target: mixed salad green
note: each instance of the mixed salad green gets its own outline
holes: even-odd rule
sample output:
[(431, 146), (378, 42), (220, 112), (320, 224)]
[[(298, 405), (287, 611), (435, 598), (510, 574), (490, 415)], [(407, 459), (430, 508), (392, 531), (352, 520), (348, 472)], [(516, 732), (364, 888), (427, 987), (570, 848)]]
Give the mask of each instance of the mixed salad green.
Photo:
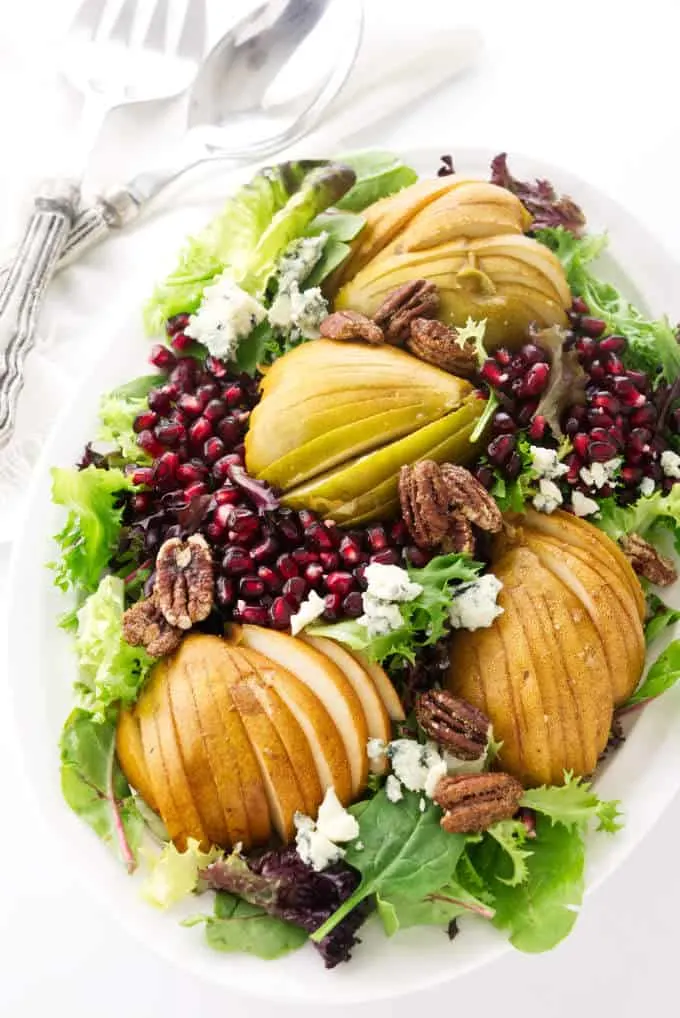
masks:
[[(573, 928), (583, 896), (586, 835), (593, 829), (612, 834), (622, 825), (617, 802), (602, 802), (590, 782), (565, 772), (563, 785), (526, 790), (516, 817), (498, 822), (479, 835), (450, 834), (440, 827), (441, 811), (433, 800), (407, 788), (399, 798), (389, 795), (384, 779), (374, 776), (366, 798), (349, 808), (359, 833), (342, 848), (341, 858), (320, 872), (305, 864), (291, 845), (251, 854), (190, 843), (183, 852), (172, 845), (160, 819), (129, 786), (116, 757), (116, 724), (121, 709), (136, 702), (156, 659), (123, 638), (123, 613), (140, 598), (154, 567), (151, 535), (159, 523), (151, 514), (137, 527), (130, 526), (131, 505), (146, 498), (142, 471), (151, 467), (155, 454), (142, 446), (138, 422), (160, 380), (157, 373), (131, 381), (102, 397), (97, 441), (78, 468), (54, 468), (52, 497), (68, 514), (56, 539), (55, 583), (72, 597), (62, 624), (73, 633), (78, 667), (76, 706), (64, 725), (60, 744), (62, 790), (67, 804), (105, 841), (112, 844), (129, 870), (144, 869), (143, 894), (150, 903), (165, 908), (195, 893), (199, 913), (184, 924), (203, 926), (208, 945), (223, 952), (244, 951), (270, 960), (313, 942), (330, 966), (349, 957), (360, 926), (374, 910), (388, 937), (414, 925), (437, 925), (455, 936), (458, 917), (471, 915), (495, 924), (520, 951), (535, 952), (552, 948)], [(224, 273), (257, 305), (248, 307), (250, 327), (233, 341), (237, 370), (251, 375), (314, 334), (304, 325), (311, 301), (324, 301), (320, 287), (345, 260), (364, 226), (363, 210), (417, 180), (415, 171), (389, 152), (346, 154), (337, 159), (288, 163), (259, 172), (184, 249), (176, 268), (155, 290), (144, 311), (147, 330), (156, 336), (172, 318), (198, 313), (207, 287), (219, 286)], [(653, 384), (676, 385), (680, 372), (680, 352), (675, 331), (666, 320), (650, 321), (598, 275), (597, 259), (607, 240), (585, 234), (582, 214), (546, 185), (520, 184), (502, 167), (502, 185), (519, 191), (540, 227), (535, 236), (561, 259), (571, 289), (610, 330), (627, 338), (629, 365), (649, 375)], [(479, 578), (485, 564), (454, 553), (437, 555), (422, 567), (408, 566), (408, 579), (419, 591), (396, 605), (401, 620), (386, 632), (372, 633), (357, 617), (316, 623), (313, 630), (381, 662), (401, 689), (409, 689), (450, 632), (452, 601)], [(680, 554), (680, 488), (676, 486), (622, 502), (615, 491), (599, 498), (591, 521), (615, 540), (633, 532), (654, 543), (670, 535)], [(521, 434), (517, 447), (521, 467), (512, 481), (496, 470), (491, 491), (501, 508), (519, 512), (538, 491), (539, 475), (529, 437)], [(680, 679), (680, 640), (658, 654), (624, 711), (655, 698)], [(680, 615), (649, 589), (646, 636), (651, 645)], [(188, 534), (199, 528), (208, 495), (199, 492), (183, 518)], [(426, 743), (412, 714), (395, 735)], [(476, 438), (502, 403), (493, 390)], [(481, 363), (485, 361), (482, 324), (470, 323)], [(185, 353), (203, 363), (208, 351), (195, 338)], [(572, 450), (569, 436), (561, 436), (556, 460), (564, 462)], [(285, 297), (289, 319), (277, 319), (276, 306)], [(213, 911), (203, 909), (208, 887), (215, 891)], [(489, 767), (498, 748), (491, 738), (484, 766)]]

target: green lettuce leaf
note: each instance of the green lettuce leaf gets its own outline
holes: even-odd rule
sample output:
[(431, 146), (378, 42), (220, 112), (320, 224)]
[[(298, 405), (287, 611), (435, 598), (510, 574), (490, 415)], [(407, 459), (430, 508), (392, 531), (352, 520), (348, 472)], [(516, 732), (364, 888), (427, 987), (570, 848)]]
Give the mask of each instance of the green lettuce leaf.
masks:
[(123, 462), (142, 464), (151, 462), (151, 458), (137, 443), (137, 436), (133, 429), (133, 422), (141, 411), (148, 409), (147, 398), (149, 391), (163, 379), (161, 375), (150, 375), (139, 378), (104, 395), (100, 402), (99, 413), (100, 425), (96, 437), (96, 441), (115, 445), (119, 450)]
[(228, 892), (218, 892), (215, 897), (215, 915), (200, 915), (184, 921), (183, 926), (191, 926), (204, 923), (207, 944), (214, 949), (225, 952), (244, 952), (266, 960), (280, 958), (303, 946), (308, 938), (306, 932), (300, 928), (268, 914), (260, 907), (249, 903)]
[(398, 930), (418, 926), (433, 926), (446, 927), (457, 917), (467, 914), (475, 914), (487, 919), (493, 918), (494, 910), (489, 905), (477, 898), (464, 887), (452, 880), (442, 887), (420, 899), (407, 896), (393, 895), (388, 901), (377, 896), (377, 910), (387, 936), (393, 936)]
[(648, 701), (655, 698), (674, 686), (680, 677), (680, 640), (674, 640), (659, 655), (648, 671), (642, 683), (623, 706), (623, 709)]
[(123, 581), (119, 577), (105, 576), (96, 591), (87, 598), (78, 612), (78, 627), (75, 642), (75, 648), (79, 666), (79, 677), (75, 685), (83, 707), (102, 720), (111, 706), (121, 703), (126, 705), (135, 701), (154, 661), (143, 648), (130, 646), (123, 638), (122, 619), (125, 606)]
[(654, 593), (648, 591), (646, 595), (647, 609), (645, 627), (645, 638), (647, 644), (651, 644), (668, 626), (673, 625), (680, 620), (680, 611), (667, 605)]
[(350, 242), (358, 235), (365, 225), (365, 219), (361, 216), (353, 213), (330, 210), (316, 217), (306, 231), (306, 236), (315, 236), (323, 232), (328, 235), (321, 257), (305, 280), (305, 288), (320, 285), (349, 256), (351, 249)]
[(98, 722), (86, 711), (75, 709), (65, 723), (60, 740), (62, 794), (69, 807), (88, 824), (103, 841), (113, 845), (130, 872), (137, 866), (137, 853), (144, 827), (129, 786), (117, 762), (115, 755), (116, 720)]
[(661, 367), (661, 377), (672, 383), (680, 373), (680, 348), (675, 330), (666, 318), (655, 320), (648, 319), (611, 284), (600, 279), (592, 269), (592, 264), (608, 245), (607, 237), (587, 235), (578, 237), (561, 227), (537, 230), (536, 237), (553, 250), (563, 265), (571, 291), (585, 300), (592, 315), (605, 321), (610, 332), (624, 335), (628, 341), (628, 349), (624, 357), (629, 366), (647, 372), (653, 377)]
[(407, 570), (411, 580), (421, 585), (423, 590), (415, 599), (398, 604), (403, 620), (403, 626), (384, 635), (370, 638), (367, 628), (354, 619), (327, 625), (312, 625), (306, 630), (310, 635), (325, 636), (347, 645), (353, 649), (365, 651), (373, 661), (383, 662), (389, 659), (394, 663), (401, 661), (413, 662), (417, 648), (437, 643), (447, 631), (454, 583), (475, 580), (483, 564), (475, 562), (466, 555), (449, 554), (434, 557), (422, 570), (409, 566)]
[(339, 162), (352, 168), (356, 175), (356, 181), (347, 194), (336, 203), (338, 208), (355, 212), (359, 212), (378, 200), (397, 192), (418, 180), (416, 171), (402, 162), (395, 154), (385, 150), (368, 150), (354, 153), (344, 154), (337, 157)]
[(200, 871), (206, 867), (221, 855), (221, 850), (214, 846), (207, 852), (203, 852), (195, 839), (188, 838), (186, 851), (180, 852), (171, 841), (165, 845), (159, 854), (146, 856), (149, 866), (149, 872), (142, 888), (142, 895), (146, 901), (158, 908), (165, 909), (179, 901), (197, 889)]
[(420, 807), (421, 798), (419, 794), (407, 791), (398, 803), (391, 803), (382, 789), (356, 815), (360, 830), (358, 841), (348, 844), (344, 861), (361, 872), (361, 883), (355, 892), (311, 937), (319, 943), (357, 904), (374, 894), (383, 902), (410, 900), (419, 901), (436, 892), (452, 879), (466, 839), (443, 831), (440, 825), (441, 810), (427, 799), (424, 812)]
[(602, 801), (592, 789), (591, 783), (570, 773), (565, 772), (563, 786), (543, 786), (525, 791), (521, 801), (521, 806), (528, 807), (550, 819), (553, 824), (559, 823), (570, 831), (584, 831), (592, 820), (598, 822), (597, 830), (613, 833), (622, 828), (619, 818), (619, 801)]
[(527, 829), (524, 823), (518, 820), (508, 819), (496, 823), (489, 827), (486, 834), (494, 839), (503, 850), (511, 865), (511, 871), (507, 877), (497, 878), (510, 886), (515, 886), (525, 881), (528, 877), (528, 871), (527, 860), (532, 853), (523, 847), (527, 839)]
[(114, 550), (120, 533), (122, 512), (121, 493), (136, 490), (131, 482), (120, 469), (105, 470), (90, 466), (83, 470), (52, 468), (52, 499), (55, 504), (66, 507), (69, 511), (65, 527), (54, 537), (62, 551), (61, 560), (51, 565), (55, 571), (55, 583), (64, 590), (71, 586), (88, 593), (95, 590)]
[(352, 169), (323, 161), (308, 160), (284, 163), (261, 170), (227, 202), (221, 213), (197, 236), (189, 240), (181, 254), (178, 266), (155, 290), (144, 312), (146, 330), (153, 335), (159, 333), (167, 319), (180, 312), (192, 313), (199, 307), (205, 287), (226, 269), (243, 289), (255, 296), (263, 290), (278, 258), (291, 241), (303, 235), (306, 228), (317, 215), (340, 198), (353, 184), (355, 177)]

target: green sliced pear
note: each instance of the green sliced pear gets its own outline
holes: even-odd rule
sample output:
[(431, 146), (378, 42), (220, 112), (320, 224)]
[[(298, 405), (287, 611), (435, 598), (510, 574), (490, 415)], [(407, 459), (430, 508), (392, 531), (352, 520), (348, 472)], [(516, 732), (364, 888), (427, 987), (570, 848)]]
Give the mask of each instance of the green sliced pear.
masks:
[(471, 396), (461, 408), (397, 441), (365, 455), (289, 491), (283, 498), (284, 504), (293, 508), (308, 508), (334, 520), (340, 509), (347, 515), (342, 522), (348, 523), (359, 517), (372, 519), (376, 511), (396, 497), (400, 467), (423, 459), (437, 457), (440, 461), (465, 462), (472, 458), (476, 448), (468, 439), (486, 404), (484, 400)]
[(532, 238), (522, 235), (505, 235), (492, 238), (484, 238), (470, 243), (470, 252), (477, 258), (500, 256), (527, 263), (547, 277), (554, 287), (564, 308), (571, 307), (571, 292), (561, 263), (554, 253), (544, 245)]
[(340, 290), (335, 299), (335, 309), (351, 308), (371, 317), (391, 290), (416, 278), (424, 278), (435, 283), (438, 287), (454, 285), (457, 272), (467, 264), (468, 260), (465, 248), (459, 240), (422, 251), (414, 251), (388, 255), (370, 262)]
[(537, 291), (548, 299), (561, 305), (561, 296), (548, 276), (529, 263), (502, 255), (485, 255), (477, 260), (478, 268), (490, 277), (499, 292), (503, 292), (506, 284), (523, 286), (525, 285)]
[(506, 204), (489, 202), (479, 203), (461, 202), (462, 188), (446, 195), (427, 207), (378, 257), (383, 258), (387, 254), (428, 249), (461, 238), (491, 237), (495, 235), (522, 232), (522, 207), (515, 197), (511, 203)]

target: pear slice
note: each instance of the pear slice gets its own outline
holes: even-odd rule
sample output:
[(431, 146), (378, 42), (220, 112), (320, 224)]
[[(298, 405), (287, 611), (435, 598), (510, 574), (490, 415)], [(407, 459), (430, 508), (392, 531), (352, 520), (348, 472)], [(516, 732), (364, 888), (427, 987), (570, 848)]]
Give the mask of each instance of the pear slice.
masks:
[(398, 694), (391, 680), (383, 668), (378, 664), (369, 660), (366, 655), (358, 651), (349, 651), (352, 655), (362, 666), (366, 670), (374, 684), (382, 700), (389, 717), (393, 721), (398, 722), (406, 720), (404, 710)]
[(235, 667), (235, 675), (230, 684), (230, 693), (244, 725), (254, 753), (259, 764), (269, 805), (273, 825), (278, 835), (286, 843), (294, 837), (294, 815), (303, 805), (303, 795), (285, 747), (276, 729), (258, 699), (255, 690), (260, 680), (252, 665), (233, 645), (224, 643)]
[(561, 262), (549, 248), (532, 238), (521, 234), (515, 235), (501, 235), (497, 237), (480, 239), (472, 242), (469, 247), (471, 254), (481, 262), (488, 256), (502, 256), (532, 266), (550, 282), (557, 294), (557, 298), (565, 310), (571, 306), (572, 296)]
[(254, 692), (277, 732), (285, 748), (303, 796), (303, 802), (300, 808), (310, 816), (315, 816), (323, 797), (323, 792), (316, 765), (309, 741), (300, 725), (279, 694), (277, 687), (277, 678), (281, 669), (262, 654), (241, 646), (238, 651), (256, 671), (259, 681), (253, 685)]
[(368, 735), (366, 718), (360, 701), (349, 682), (335, 664), (302, 641), (287, 634), (250, 625), (243, 625), (236, 632), (236, 638), (247, 647), (258, 651), (297, 677), (319, 698), (330, 715), (344, 742), (351, 773), (352, 794), (356, 797), (366, 785), (368, 770), (366, 747)]
[(129, 783), (153, 811), (159, 812), (155, 799), (147, 766), (137, 718), (133, 711), (125, 709), (120, 712), (117, 728), (116, 739), (116, 751), (121, 768)]
[[(328, 638), (303, 635), (301, 638), (338, 666), (352, 686), (360, 701), (366, 718), (368, 737), (388, 742), (391, 737), (391, 725), (389, 715), (370, 675), (354, 656), (337, 642)], [(386, 769), (386, 761), (383, 759), (369, 763), (370, 768), (377, 773), (384, 773)]]

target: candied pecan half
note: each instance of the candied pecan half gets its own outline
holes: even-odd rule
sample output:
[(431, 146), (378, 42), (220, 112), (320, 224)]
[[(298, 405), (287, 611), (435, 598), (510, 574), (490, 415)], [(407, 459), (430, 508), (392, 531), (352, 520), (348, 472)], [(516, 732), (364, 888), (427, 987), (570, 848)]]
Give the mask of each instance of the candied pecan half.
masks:
[(465, 468), (451, 464), (440, 465), (430, 460), (424, 460), (400, 469), (399, 492), (402, 515), (415, 542), (422, 547), (433, 548), (442, 545), (459, 552), (474, 550), (474, 537), (471, 526), (473, 524), (488, 532), (497, 533), (502, 527), (502, 515), (493, 499), (479, 482)]
[(478, 366), (477, 355), (473, 343), (458, 344), (456, 330), (434, 319), (416, 318), (411, 322), (410, 335), (406, 342), (407, 349), (417, 357), (446, 371), (464, 377), (471, 377), (476, 373)]
[(152, 657), (161, 657), (174, 653), (184, 636), (182, 630), (169, 624), (159, 608), (155, 595), (140, 601), (133, 605), (124, 612), (122, 623), (123, 636), (126, 642), (132, 646), (142, 646)]
[(450, 833), (480, 833), (498, 821), (512, 817), (517, 811), (524, 789), (519, 781), (508, 773), (493, 772), (444, 777), (437, 783), (433, 798), (445, 812), (440, 822), (443, 829)]
[(438, 311), (440, 302), (436, 283), (423, 279), (417, 279), (401, 285), (387, 295), (375, 313), (374, 320), (384, 331), (386, 341), (391, 344), (402, 346), (410, 335), (412, 322), (418, 318), (426, 319), (435, 317)]
[(678, 573), (674, 564), (670, 559), (657, 551), (652, 545), (639, 535), (634, 532), (621, 538), (620, 543), (621, 547), (636, 573), (653, 583), (660, 586), (667, 586), (673, 583), (678, 577)]
[(382, 344), (385, 339), (382, 328), (369, 318), (361, 313), (350, 310), (341, 310), (332, 313), (322, 320), (319, 327), (320, 335), (325, 338), (336, 340), (364, 340), (375, 345)]
[(212, 557), (208, 544), (200, 533), (189, 537), (186, 541), (176, 538), (167, 539), (159, 550), (156, 562), (156, 579), (154, 589), (160, 609), (169, 624), (187, 630), (195, 623), (204, 620), (212, 609), (214, 598)]
[(419, 694), (415, 704), (415, 712), (418, 723), (425, 733), (436, 742), (459, 758), (467, 760), (476, 760), (485, 755), (491, 721), (482, 711), (444, 689), (433, 689)]

